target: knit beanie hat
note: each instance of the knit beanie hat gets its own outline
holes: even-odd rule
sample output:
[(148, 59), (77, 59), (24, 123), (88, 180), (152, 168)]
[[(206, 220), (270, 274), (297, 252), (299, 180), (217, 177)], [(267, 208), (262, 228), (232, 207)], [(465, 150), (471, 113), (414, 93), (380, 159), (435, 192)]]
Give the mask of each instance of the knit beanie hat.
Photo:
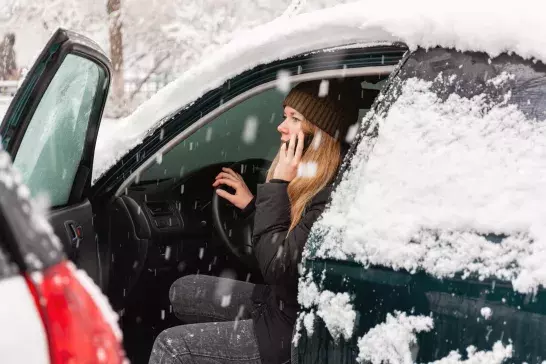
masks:
[(338, 140), (344, 142), (349, 127), (357, 122), (359, 107), (358, 98), (360, 97), (361, 89), (360, 83), (354, 80), (348, 79), (332, 79), (330, 80), (320, 80), (304, 82), (298, 84), (290, 91), (283, 102), (283, 106), (290, 106), (300, 113), (311, 123)]

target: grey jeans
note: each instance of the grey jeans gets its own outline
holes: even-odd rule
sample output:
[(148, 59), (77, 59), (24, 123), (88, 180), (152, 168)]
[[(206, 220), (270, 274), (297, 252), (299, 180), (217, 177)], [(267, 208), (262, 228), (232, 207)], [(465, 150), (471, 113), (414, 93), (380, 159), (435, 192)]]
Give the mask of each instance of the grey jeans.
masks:
[(170, 289), (169, 296), (176, 316), (187, 324), (164, 330), (155, 340), (149, 364), (207, 364), (234, 363), (257, 364), (261, 363), (253, 322), (249, 315), (252, 309), (251, 295), (254, 287), (251, 283), (222, 278), (200, 275), (189, 275), (181, 278), (174, 282)]

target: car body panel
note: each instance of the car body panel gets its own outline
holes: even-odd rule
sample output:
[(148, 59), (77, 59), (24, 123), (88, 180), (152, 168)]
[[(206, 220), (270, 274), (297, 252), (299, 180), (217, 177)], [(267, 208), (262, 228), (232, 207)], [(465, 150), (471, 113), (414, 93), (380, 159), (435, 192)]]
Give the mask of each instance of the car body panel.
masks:
[[(421, 316), (432, 318), (433, 328), (428, 332), (418, 333), (414, 362), (429, 362), (446, 358), (453, 350), (465, 357), (470, 346), (479, 351), (491, 351), (497, 341), (513, 349), (511, 361), (518, 362), (539, 363), (546, 359), (546, 337), (543, 332), (546, 322), (546, 301), (545, 290), (538, 286), (533, 291), (523, 292), (501, 276), (503, 269), (514, 269), (511, 261), (483, 277), (469, 267), (440, 276), (435, 275), (424, 265), (417, 265), (411, 273), (401, 268), (403, 262), (396, 268), (369, 263), (363, 266), (350, 256), (336, 260), (328, 258), (328, 254), (340, 256), (340, 251), (325, 253), (320, 246), (333, 236), (324, 233), (325, 225), (314, 227), (307, 245), (306, 268), (310, 279), (318, 285), (320, 290), (349, 294), (356, 314), (353, 337), (335, 341), (322, 319), (316, 317), (312, 335), (308, 337), (304, 328), (296, 350), (299, 363), (354, 362), (359, 354), (359, 339), (386, 321), (387, 315), (394, 315), (397, 311), (413, 316)], [(439, 48), (427, 51), (420, 49), (410, 55), (402, 62), (400, 70), (394, 73), (374, 106), (374, 111), (379, 115), (388, 115), (389, 107), (399, 98), (402, 81), (415, 77), (428, 82), (445, 79), (456, 81), (431, 88), (441, 100), (447, 100), (452, 93), (468, 99), (485, 96), (494, 105), (514, 104), (530, 120), (544, 120), (544, 100), (546, 96), (546, 66), (539, 62), (526, 61), (516, 55), (503, 54), (493, 59), (482, 53), (458, 52)], [(501, 224), (494, 230), (481, 231), (475, 226), (477, 236), (481, 236), (490, 244), (503, 244), (505, 239), (510, 236), (510, 227)], [(358, 145), (365, 137), (374, 140), (380, 136), (381, 125), (370, 118), (349, 152), (348, 161), (354, 156)], [(450, 256), (442, 257), (443, 252), (436, 250), (430, 260), (445, 261), (444, 267), (451, 267)], [(347, 163), (345, 172), (349, 173), (354, 164)], [(505, 83), (495, 81), (498, 75), (506, 79)], [(487, 263), (489, 256), (478, 257)], [(352, 232), (354, 238), (365, 238)]]
[(0, 280), (0, 295), (3, 301), (0, 307), (0, 321), (3, 325), (0, 329), (0, 350), (2, 358), (2, 363), (9, 364), (15, 364), (23, 362), (42, 364), (46, 364), (50, 362), (49, 358), (48, 341), (42, 321), (26, 282), (22, 276), (17, 276), (6, 279)]

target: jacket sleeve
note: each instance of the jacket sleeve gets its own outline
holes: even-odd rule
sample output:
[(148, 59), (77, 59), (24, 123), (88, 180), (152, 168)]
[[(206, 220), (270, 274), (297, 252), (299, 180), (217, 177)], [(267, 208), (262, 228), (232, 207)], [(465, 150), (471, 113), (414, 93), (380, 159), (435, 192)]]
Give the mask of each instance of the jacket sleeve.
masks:
[(312, 201), (308, 207), (305, 215), (294, 229), (288, 234), (290, 223), (290, 203), (287, 191), (287, 184), (281, 183), (267, 183), (258, 186), (253, 234), (254, 252), (266, 284), (281, 284), (291, 277), (297, 279), (298, 275), (298, 265), (301, 259), (303, 249), (312, 226), (325, 207), (325, 201)]

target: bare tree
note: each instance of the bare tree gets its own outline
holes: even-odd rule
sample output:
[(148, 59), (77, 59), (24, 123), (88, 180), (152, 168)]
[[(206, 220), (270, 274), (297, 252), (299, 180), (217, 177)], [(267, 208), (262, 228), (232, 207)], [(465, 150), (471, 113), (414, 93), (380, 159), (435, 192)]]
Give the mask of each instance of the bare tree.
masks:
[(116, 103), (120, 103), (124, 98), (124, 61), (123, 57), (124, 53), (123, 48), (123, 37), (121, 15), (121, 0), (107, 0), (107, 13), (109, 17), (109, 32), (110, 54), (113, 67), (112, 88), (112, 95), (115, 99)]

